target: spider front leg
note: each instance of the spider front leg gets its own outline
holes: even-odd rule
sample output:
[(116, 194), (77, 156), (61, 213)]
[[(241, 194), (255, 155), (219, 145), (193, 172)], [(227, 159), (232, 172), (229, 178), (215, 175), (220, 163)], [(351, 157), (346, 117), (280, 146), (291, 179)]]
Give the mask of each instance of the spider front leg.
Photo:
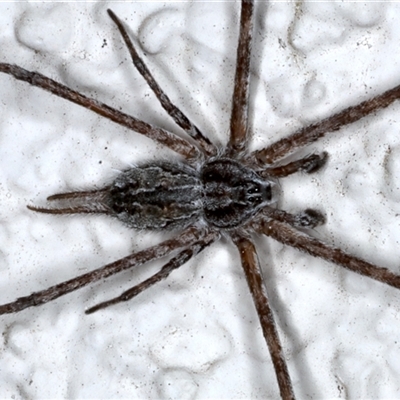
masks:
[(311, 209), (306, 209), (296, 214), (292, 214), (282, 210), (267, 206), (262, 209), (262, 215), (277, 221), (285, 223), (298, 228), (308, 228), (312, 229), (318, 226), (325, 224), (326, 220), (325, 216), (321, 212), (317, 210)]
[(273, 363), (282, 399), (285, 400), (295, 399), (291, 381), (287, 366), (274, 319), (263, 280), (255, 247), (253, 243), (246, 238), (239, 236), (233, 236), (233, 240), (239, 251), (243, 267), (246, 277), (258, 314), (263, 332)]
[(322, 137), (327, 133), (336, 131), (344, 126), (357, 121), (366, 116), (374, 112), (387, 107), (400, 97), (400, 85), (369, 100), (367, 100), (355, 106), (351, 106), (340, 112), (330, 117), (324, 119), (319, 122), (309, 125), (261, 150), (256, 151), (251, 155), (262, 165), (266, 163), (271, 164), (279, 160), (301, 148), (310, 144)]
[(252, 227), (258, 232), (266, 235), (274, 239), (283, 244), (288, 245), (308, 254), (321, 258), (341, 266), (349, 270), (396, 288), (400, 289), (400, 275), (394, 273), (386, 268), (382, 268), (349, 254), (338, 248), (333, 247), (326, 244), (317, 239), (312, 237), (305, 233), (297, 230), (286, 223), (270, 219), (263, 219), (251, 222)]
[(320, 154), (314, 154), (310, 155), (298, 160), (279, 166), (274, 166), (268, 167), (261, 171), (259, 175), (265, 178), (272, 177), (278, 178), (285, 177), (297, 172), (304, 172), (310, 174), (314, 173), (320, 170), (326, 163), (328, 159), (328, 152), (324, 152)]

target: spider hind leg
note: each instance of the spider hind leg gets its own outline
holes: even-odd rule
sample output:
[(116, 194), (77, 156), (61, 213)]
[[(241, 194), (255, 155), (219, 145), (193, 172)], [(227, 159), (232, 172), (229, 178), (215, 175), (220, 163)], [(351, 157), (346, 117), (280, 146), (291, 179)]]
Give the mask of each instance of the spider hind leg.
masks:
[(19, 312), (30, 307), (40, 306), (67, 294), (93, 283), (107, 278), (128, 269), (134, 268), (154, 260), (162, 258), (174, 254), (181, 249), (190, 248), (198, 243), (210, 243), (218, 239), (218, 234), (212, 231), (206, 231), (198, 229), (197, 227), (191, 226), (173, 238), (160, 243), (156, 245), (113, 262), (102, 267), (78, 276), (45, 289), (17, 299), (9, 303), (4, 304), (0, 304), (0, 315)]
[(144, 281), (136, 285), (125, 291), (120, 295), (114, 298), (102, 302), (96, 305), (91, 307), (84, 312), (87, 314), (91, 314), (97, 311), (122, 302), (128, 301), (153, 285), (167, 278), (173, 271), (186, 263), (207, 247), (220, 238), (219, 233), (214, 232), (210, 232), (205, 239), (193, 244), (174, 257), (162, 267), (162, 269)]

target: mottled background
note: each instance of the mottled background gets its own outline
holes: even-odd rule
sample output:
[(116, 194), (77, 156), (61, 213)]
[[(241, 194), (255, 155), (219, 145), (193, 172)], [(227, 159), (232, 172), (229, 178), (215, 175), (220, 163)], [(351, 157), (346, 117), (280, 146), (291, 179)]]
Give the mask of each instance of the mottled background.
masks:
[[(140, 281), (161, 266), (157, 263), (117, 276), (38, 308), (0, 318), (0, 398), (152, 398), (175, 399), (218, 398), (279, 398), (272, 365), (234, 247), (222, 241), (134, 300), (85, 317), (84, 308), (115, 295)], [(131, 64), (115, 27), (105, 12), (111, 7), (140, 42), (149, 67), (171, 98), (211, 138), (224, 144), (227, 140), (238, 28), (238, 2), (5, 3), (0, 3), (0, 60), (36, 70), (137, 117), (173, 131), (179, 132)], [(0, 74), (0, 302), (7, 302), (96, 268), (159, 241), (163, 235), (133, 231), (116, 221), (100, 216), (53, 216), (36, 214), (26, 209), (26, 204), (44, 205), (47, 195), (70, 190), (99, 187), (128, 166), (146, 160), (177, 157), (151, 141), (43, 91)], [(400, 50), (399, 3), (272, 3), (257, 2), (252, 64), (251, 115), (254, 148), (260, 148), (308, 124), (400, 84)], [(258, 241), (259, 253), (295, 390), (299, 398), (395, 398), (400, 396), (400, 291), (264, 239)], [(331, 156), (325, 168), (313, 176), (295, 175), (282, 181), (281, 207), (293, 212), (310, 206), (326, 212), (328, 224), (313, 231), (313, 235), (400, 274), (399, 256), (400, 218), (400, 102), (355, 123), (303, 150), (298, 156), (327, 150)]]

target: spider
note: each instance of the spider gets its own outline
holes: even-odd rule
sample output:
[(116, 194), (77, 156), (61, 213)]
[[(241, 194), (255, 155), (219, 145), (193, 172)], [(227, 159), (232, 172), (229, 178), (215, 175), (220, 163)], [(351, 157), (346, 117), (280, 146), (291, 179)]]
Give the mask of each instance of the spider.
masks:
[[(184, 230), (178, 236), (165, 242), (167, 249), (178, 244), (180, 249), (166, 265), (178, 267), (221, 237), (221, 232), (230, 237), (238, 248), (247, 276), (259, 268), (250, 234), (256, 232), (271, 236), (284, 244), (290, 244), (312, 254), (328, 259), (348, 268), (356, 266), (363, 274), (367, 269), (381, 272), (380, 280), (398, 288), (400, 277), (327, 246), (310, 236), (309, 230), (322, 224), (325, 220), (321, 213), (311, 209), (293, 214), (287, 213), (273, 207), (279, 195), (277, 191), (277, 179), (296, 172), (315, 173), (326, 163), (326, 153), (312, 154), (298, 159), (294, 158), (285, 161), (285, 158), (311, 142), (302, 130), (297, 136), (299, 142), (284, 139), (276, 143), (286, 145), (280, 147), (275, 145), (253, 152), (248, 149), (247, 112), (249, 58), (239, 54), (237, 68), (229, 145), (222, 151), (213, 146), (207, 137), (201, 134), (191, 124), (187, 130), (197, 142), (183, 140), (176, 136), (163, 136), (163, 132), (156, 131), (158, 141), (169, 146), (187, 159), (187, 163), (156, 162), (145, 164), (140, 168), (132, 168), (118, 175), (114, 181), (100, 190), (59, 194), (50, 196), (49, 201), (59, 201), (62, 208), (42, 208), (29, 206), (32, 210), (47, 213), (89, 213), (98, 212), (113, 215), (134, 228), (166, 229), (158, 224), (161, 219), (167, 217), (172, 230)], [(158, 213), (157, 218), (150, 218), (150, 212), (145, 213), (143, 218), (135, 219), (141, 212), (131, 212), (129, 203), (124, 202), (124, 189), (134, 181), (140, 183), (138, 189), (142, 190), (147, 181), (151, 181), (151, 190), (157, 182), (161, 182), (161, 193), (180, 183), (191, 187), (189, 203), (191, 209), (182, 213), (177, 208), (178, 216), (185, 215), (184, 221), (170, 218), (172, 211)], [(20, 311), (38, 301), (42, 303), (52, 300), (46, 296), (50, 292), (55, 298), (65, 293), (58, 287), (41, 294), (0, 306), (0, 313)], [(275, 368), (279, 371), (278, 380), (282, 398), (293, 398), (293, 391), (283, 354), (281, 350), (273, 360)], [(251, 38), (252, 2), (242, 1), (241, 37)], [(343, 111), (335, 121), (335, 130), (368, 114), (374, 110), (362, 111), (359, 106), (352, 121), (348, 121), (349, 110)], [(386, 107), (385, 99), (396, 100), (397, 88), (362, 104), (373, 105), (375, 110)], [(23, 80), (30, 80), (34, 73), (26, 74), (22, 68), (1, 63), (0, 70)], [(269, 345), (279, 346), (279, 337), (272, 324), (263, 322), (262, 326)], [(155, 257), (149, 249), (130, 256), (142, 262), (145, 255), (149, 261)], [(271, 311), (266, 309), (266, 297), (257, 305), (260, 318)], [(121, 300), (119, 298), (110, 302), (105, 302), (86, 310), (90, 313)], [(249, 285), (252, 291), (263, 291), (260, 282), (249, 279)], [(108, 12), (124, 36), (125, 29), (114, 13)], [(149, 128), (135, 122), (135, 129), (150, 136)], [(79, 280), (85, 285), (94, 281), (92, 272)], [(139, 285), (124, 300), (144, 289), (144, 285)], [(41, 82), (30, 83), (42, 87), (51, 81), (45, 77)], [(239, 196), (235, 208), (228, 202), (235, 196)], [(124, 261), (110, 264), (120, 269)], [(68, 98), (72, 92), (67, 88), (63, 96)], [(148, 206), (148, 201), (138, 202), (141, 207)], [(118, 114), (113, 120), (121, 122), (122, 115)], [(239, 45), (239, 49), (246, 51), (246, 44)], [(221, 201), (231, 205), (221, 208)], [(201, 206), (196, 204), (202, 196), (203, 200)], [(125, 40), (129, 46), (129, 37), (125, 34)], [(204, 208), (203, 214), (199, 215), (199, 208)], [(313, 132), (322, 124), (316, 123)], [(167, 100), (165, 107), (173, 107)], [(178, 113), (182, 125), (183, 115)], [(150, 83), (155, 84), (153, 78), (149, 77)], [(137, 62), (139, 57), (132, 55)], [(155, 246), (158, 251), (163, 247)], [(182, 204), (182, 195), (179, 199)]]

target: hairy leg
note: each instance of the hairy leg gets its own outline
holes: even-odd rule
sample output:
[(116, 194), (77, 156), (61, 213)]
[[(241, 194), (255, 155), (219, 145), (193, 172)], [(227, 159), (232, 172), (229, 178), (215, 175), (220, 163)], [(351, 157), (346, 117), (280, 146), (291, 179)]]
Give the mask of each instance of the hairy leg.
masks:
[(10, 313), (15, 313), (23, 310), (29, 307), (42, 305), (71, 292), (120, 272), (143, 264), (153, 260), (168, 256), (176, 250), (188, 247), (200, 241), (207, 236), (207, 232), (201, 231), (194, 227), (190, 227), (174, 238), (163, 242), (140, 252), (133, 254), (95, 270), (71, 279), (41, 291), (33, 293), (28, 296), (19, 298), (12, 302), (6, 304), (0, 305), (0, 315)]
[(328, 152), (324, 152), (320, 154), (314, 154), (310, 155), (298, 160), (296, 160), (285, 165), (268, 167), (259, 172), (259, 175), (265, 178), (272, 177), (278, 178), (285, 177), (297, 172), (304, 172), (310, 174), (316, 172), (322, 168), (326, 163), (328, 159)]
[(248, 108), (249, 88), (251, 49), (254, 13), (254, 5), (252, 0), (242, 0), (239, 39), (237, 50), (236, 70), (235, 74), (234, 89), (232, 101), (232, 110), (230, 124), (230, 138), (228, 146), (228, 151), (232, 155), (237, 154), (245, 150), (248, 137)]
[[(272, 219), (281, 222), (288, 224), (294, 227), (303, 228), (314, 228), (325, 223), (326, 221), (325, 217), (322, 213), (317, 210), (311, 209), (306, 209), (296, 214), (292, 214), (280, 209), (276, 209), (272, 207), (267, 206), (261, 211), (261, 215)], [(253, 222), (250, 222), (249, 225), (252, 226)]]
[(155, 94), (161, 105), (173, 119), (177, 125), (181, 127), (189, 135), (195, 139), (205, 153), (209, 156), (215, 155), (217, 150), (208, 138), (204, 136), (201, 132), (183, 113), (180, 109), (173, 104), (158, 84), (147, 67), (142, 59), (137, 52), (122, 23), (112, 10), (108, 9), (107, 11), (110, 17), (117, 26), (127, 47), (134, 65), (138, 71), (146, 81), (149, 86)]
[(317, 239), (297, 230), (285, 223), (275, 220), (262, 219), (261, 221), (255, 221), (251, 224), (255, 230), (268, 236), (282, 243), (314, 256), (331, 262), (341, 266), (349, 270), (396, 288), (400, 288), (400, 276), (392, 272), (386, 268), (380, 267), (363, 260), (357, 257), (351, 255), (338, 248), (333, 247), (326, 244)]
[(112, 121), (138, 133), (145, 135), (151, 139), (164, 145), (187, 158), (197, 158), (200, 156), (199, 151), (194, 145), (172, 133), (137, 119), (94, 99), (89, 98), (39, 73), (26, 70), (18, 66), (4, 63), (0, 63), (0, 71), (12, 76), (18, 80), (24, 81), (34, 86), (42, 89), (62, 98), (84, 107)]
[(387, 91), (380, 95), (354, 106), (349, 107), (342, 111), (330, 117), (324, 119), (319, 122), (309, 125), (261, 150), (254, 152), (253, 155), (260, 165), (271, 164), (294, 152), (298, 149), (308, 145), (314, 142), (328, 133), (336, 131), (344, 126), (357, 121), (366, 116), (374, 112), (387, 107), (400, 97), (400, 85)]
[(273, 315), (269, 302), (266, 290), (264, 285), (258, 258), (254, 244), (246, 238), (235, 236), (233, 239), (240, 253), (242, 264), (246, 277), (258, 314), (265, 339), (272, 359), (280, 390), (280, 393), (283, 400), (289, 400), (295, 398), (290, 377), (280, 341)]
[(115, 304), (127, 301), (131, 299), (158, 282), (167, 278), (171, 272), (184, 264), (194, 257), (206, 247), (213, 243), (215, 241), (219, 239), (220, 235), (215, 232), (210, 232), (203, 240), (192, 245), (187, 249), (184, 250), (163, 266), (161, 270), (144, 281), (124, 292), (119, 296), (109, 300), (100, 303), (86, 310), (85, 313), (90, 314)]

